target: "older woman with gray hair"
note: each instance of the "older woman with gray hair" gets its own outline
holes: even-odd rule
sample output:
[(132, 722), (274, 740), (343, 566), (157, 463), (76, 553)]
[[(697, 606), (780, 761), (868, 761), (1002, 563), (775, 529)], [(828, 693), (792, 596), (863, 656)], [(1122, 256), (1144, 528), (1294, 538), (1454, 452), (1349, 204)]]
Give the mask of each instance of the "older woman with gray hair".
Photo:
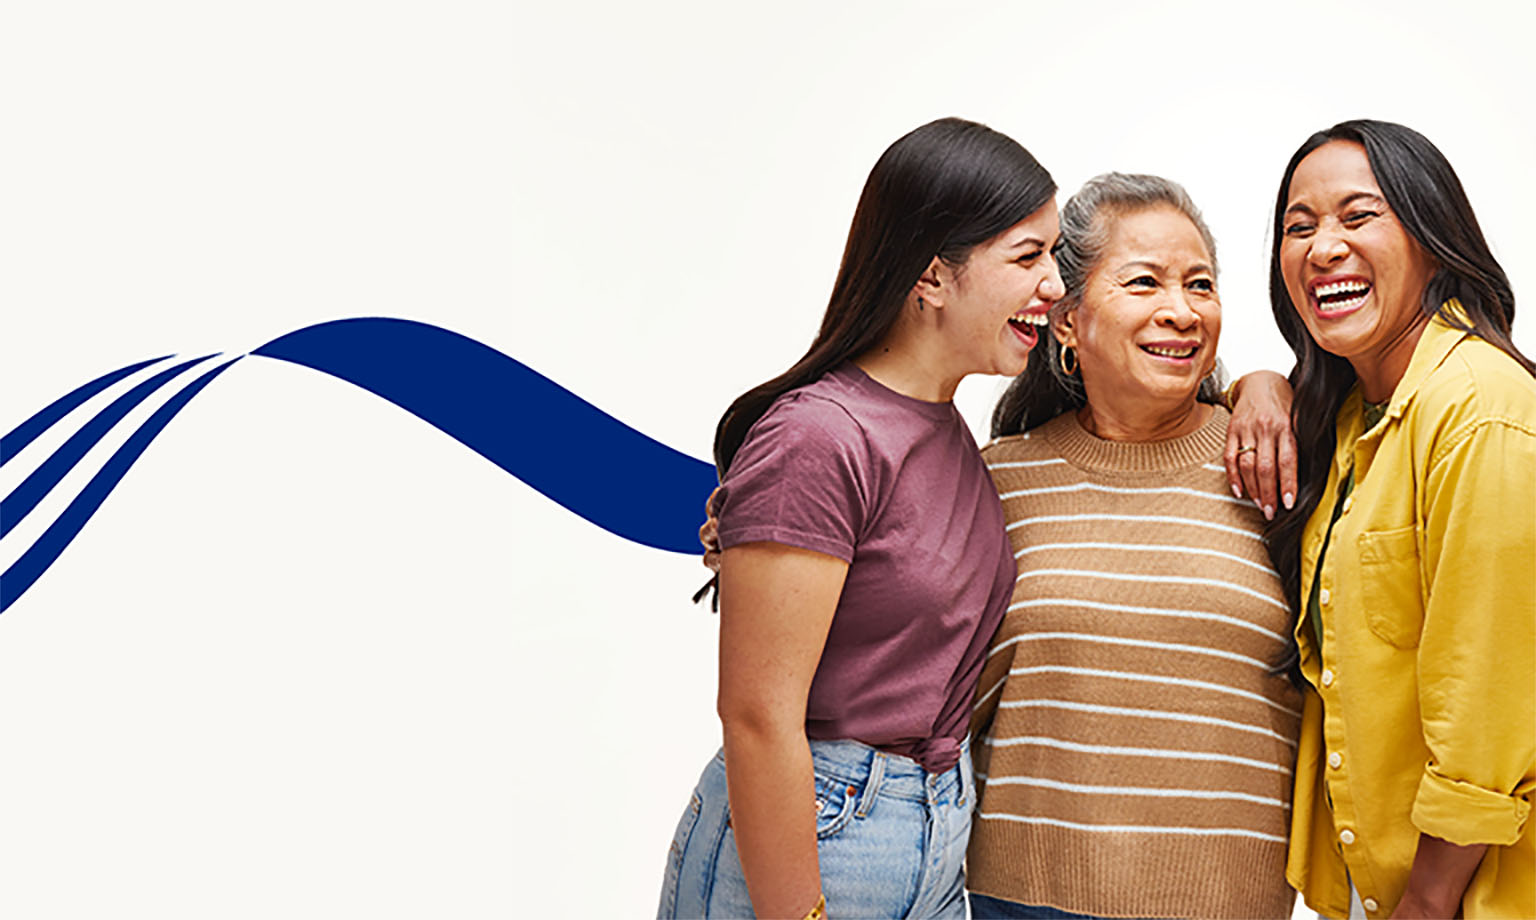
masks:
[(1284, 658), (1291, 615), (1262, 539), (1263, 512), (1233, 495), (1223, 461), (1230, 417), (1218, 400), (1216, 351), (1222, 324), (1214, 240), (1184, 188), (1156, 176), (1111, 174), (1090, 180), (1062, 209), (1059, 267), (1066, 288), (1025, 374), (1016, 379), (995, 409), (992, 443), (982, 452), (1001, 496), (1018, 571), (1014, 594), (982, 672), (972, 733), (982, 739), (976, 760), (980, 798), (967, 859), (973, 917), (1285, 917), (1295, 899), (1284, 878), (1289, 801), (1300, 709), (1299, 693), (1274, 665)]

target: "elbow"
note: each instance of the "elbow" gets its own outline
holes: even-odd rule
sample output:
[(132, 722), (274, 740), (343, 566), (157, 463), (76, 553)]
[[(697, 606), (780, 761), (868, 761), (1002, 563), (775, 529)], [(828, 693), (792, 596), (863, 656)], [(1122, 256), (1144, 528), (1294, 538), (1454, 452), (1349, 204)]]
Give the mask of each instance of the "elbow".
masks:
[(803, 709), (796, 712), (785, 707), (775, 706), (759, 698), (738, 698), (722, 692), (717, 702), (717, 714), (721, 722), (723, 733), (727, 741), (738, 741), (767, 743), (777, 740), (805, 738), (804, 726), (805, 714)]

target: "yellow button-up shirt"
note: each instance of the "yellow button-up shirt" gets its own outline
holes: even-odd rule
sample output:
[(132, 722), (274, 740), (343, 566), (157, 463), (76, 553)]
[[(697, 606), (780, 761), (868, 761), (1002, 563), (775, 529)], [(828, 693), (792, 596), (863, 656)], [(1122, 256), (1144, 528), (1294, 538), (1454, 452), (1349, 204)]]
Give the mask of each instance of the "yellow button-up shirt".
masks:
[[(1301, 598), (1308, 598), (1314, 576), (1320, 579), (1321, 637), (1305, 615), (1297, 621), (1302, 670), (1315, 692), (1307, 693), (1298, 755), (1287, 877), (1314, 910), (1347, 917), (1351, 879), (1370, 917), (1388, 917), (1405, 889), (1420, 832), (1461, 845), (1490, 844), (1462, 901), (1466, 917), (1536, 917), (1536, 821), (1528, 820), (1536, 779), (1536, 380), (1498, 348), (1436, 320), (1426, 328), (1379, 424), (1364, 433), (1359, 387), (1347, 399), (1337, 418), (1337, 446), (1327, 486), (1303, 536)], [(1335, 526), (1320, 574), (1314, 572), (1340, 484), (1353, 467), (1356, 484)]]

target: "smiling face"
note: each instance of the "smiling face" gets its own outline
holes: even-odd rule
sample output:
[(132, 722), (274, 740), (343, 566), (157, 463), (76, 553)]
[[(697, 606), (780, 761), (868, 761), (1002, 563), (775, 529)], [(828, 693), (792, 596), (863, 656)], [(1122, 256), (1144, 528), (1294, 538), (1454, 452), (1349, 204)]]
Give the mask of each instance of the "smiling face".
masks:
[(1221, 322), (1220, 300), (1216, 290), (1213, 260), (1194, 222), (1170, 205), (1159, 205), (1127, 213), (1101, 215), (1109, 234), (1100, 258), (1085, 281), (1080, 304), (1055, 324), (1057, 339), (1075, 349), (1090, 411), (1104, 410), (1123, 416), (1146, 410), (1161, 414), (1180, 408), (1193, 409), (1198, 386), (1214, 367)]
[(942, 320), (941, 330), (956, 358), (956, 368), (961, 374), (980, 373), (1014, 376), (1023, 372), (1041, 329), (1046, 326), (1048, 309), (1063, 295), (1063, 287), (1052, 252), (1059, 235), (1058, 210), (1053, 199), (1024, 220), (971, 250), (964, 264), (953, 269), (940, 263)]
[(1324, 350), (1350, 360), (1368, 390), (1367, 398), (1382, 398), (1382, 387), (1389, 394), (1397, 379), (1375, 381), (1400, 363), (1395, 375), (1399, 378), (1425, 321), (1421, 308), (1423, 293), (1435, 270), (1434, 262), (1403, 228), (1380, 190), (1362, 145), (1351, 141), (1333, 141), (1317, 148), (1299, 163), (1290, 181), (1281, 230), (1280, 265), (1290, 299), (1313, 340)]

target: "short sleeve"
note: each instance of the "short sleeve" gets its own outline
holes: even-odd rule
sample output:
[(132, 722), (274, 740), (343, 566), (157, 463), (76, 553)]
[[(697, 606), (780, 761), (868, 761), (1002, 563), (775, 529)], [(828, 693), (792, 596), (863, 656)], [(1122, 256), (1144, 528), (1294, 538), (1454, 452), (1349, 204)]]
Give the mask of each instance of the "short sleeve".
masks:
[(823, 553), (851, 562), (865, 519), (870, 450), (861, 427), (835, 402), (812, 396), (791, 394), (777, 401), (749, 432), (723, 480), (719, 506), (719, 538), (722, 549), (752, 542), (767, 541)]

